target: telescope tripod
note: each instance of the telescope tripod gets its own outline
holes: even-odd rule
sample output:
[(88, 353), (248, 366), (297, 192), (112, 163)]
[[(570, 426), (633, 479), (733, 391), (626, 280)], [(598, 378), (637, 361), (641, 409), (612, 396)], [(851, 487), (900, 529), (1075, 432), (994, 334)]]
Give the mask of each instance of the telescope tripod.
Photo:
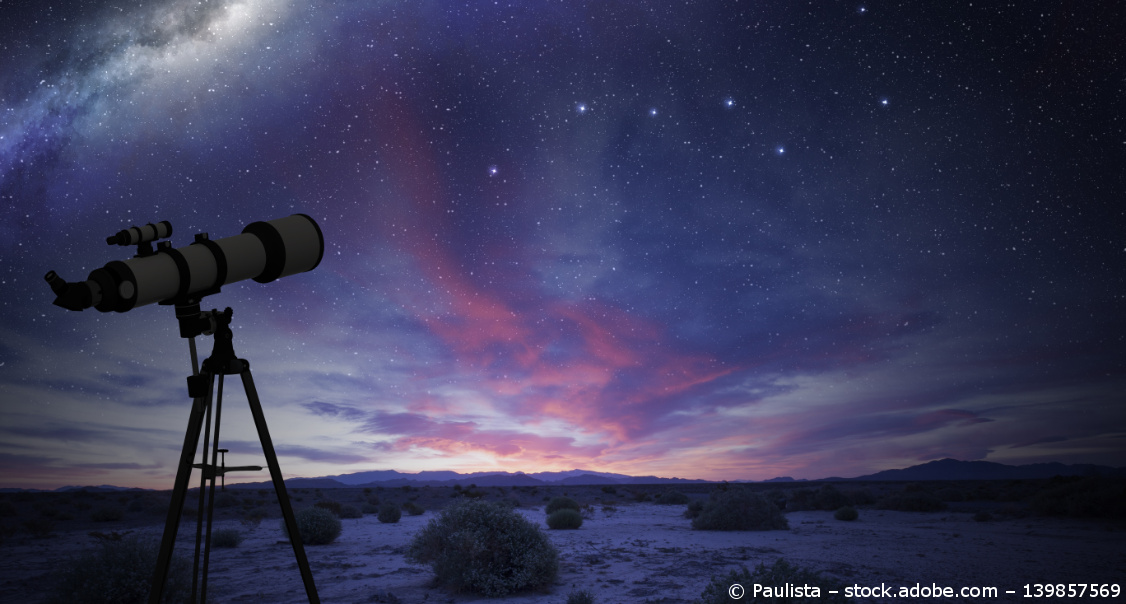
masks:
[[(190, 301), (176, 305), (182, 336), (188, 338), (194, 374), (188, 378), (188, 390), (193, 402), (151, 588), (148, 603), (160, 604), (193, 467), (201, 469), (200, 491), (196, 519), (196, 539), (193, 569), (191, 602), (206, 602), (207, 580), (215, 490), (215, 478), (229, 471), (262, 470), (257, 466), (226, 467), (217, 465), (219, 448), (219, 435), (224, 375), (240, 375), (282, 512), (285, 524), (310, 604), (319, 604), (319, 598), (259, 399), (247, 361), (237, 358), (233, 349), (233, 335), (230, 329), (232, 311), (200, 313), (198, 301)], [(197, 370), (197, 356), (194, 336), (214, 331), (214, 346), (211, 356), (203, 362), (202, 371)], [(203, 435), (202, 463), (193, 463), (201, 431)], [(212, 406), (215, 412), (213, 443), (208, 460)], [(206, 497), (206, 536), (203, 532), (205, 493)], [(213, 398), (216, 376), (218, 380), (217, 392)], [(201, 541), (203, 558), (201, 573)]]

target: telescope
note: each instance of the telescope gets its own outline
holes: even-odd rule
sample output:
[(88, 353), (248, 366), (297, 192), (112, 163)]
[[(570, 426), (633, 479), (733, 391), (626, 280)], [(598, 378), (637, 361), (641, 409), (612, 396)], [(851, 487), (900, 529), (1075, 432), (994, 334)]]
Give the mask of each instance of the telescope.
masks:
[[(196, 520), (196, 543), (190, 603), (196, 601), (197, 587), (202, 584), (199, 601), (205, 603), (213, 516), (215, 478), (231, 471), (262, 470), (261, 466), (228, 467), (219, 438), (224, 376), (240, 374), (310, 604), (320, 603), (302, 540), (247, 360), (236, 357), (231, 327), (232, 309), (201, 311), (202, 297), (219, 292), (222, 286), (249, 278), (261, 283), (317, 268), (324, 255), (324, 237), (319, 225), (308, 215), (296, 214), (270, 221), (249, 223), (239, 235), (212, 241), (206, 233), (196, 234), (194, 243), (175, 250), (169, 241), (157, 241), (172, 235), (172, 225), (166, 221), (130, 227), (106, 238), (107, 245), (137, 246), (136, 256), (124, 261), (112, 261), (90, 273), (85, 281), (68, 283), (51, 270), (45, 277), (56, 296), (53, 304), (76, 312), (92, 307), (103, 312), (123, 312), (152, 303), (174, 306), (182, 337), (188, 340), (193, 372), (186, 381), (193, 403), (148, 600), (152, 604), (161, 602), (193, 468), (202, 469)], [(214, 351), (199, 367), (195, 338), (200, 335), (214, 335)], [(202, 462), (193, 463), (202, 434)], [(224, 455), (222, 467), (216, 458), (221, 451)], [(205, 516), (207, 529), (204, 537), (203, 523)]]
[(85, 281), (68, 283), (52, 270), (44, 277), (56, 295), (53, 304), (77, 312), (92, 307), (102, 312), (126, 312), (136, 307), (153, 303), (174, 304), (197, 302), (204, 296), (219, 292), (222, 286), (248, 278), (265, 284), (279, 278), (314, 269), (321, 261), (324, 251), (324, 238), (318, 224), (306, 214), (295, 214), (287, 217), (247, 225), (239, 235), (212, 241), (205, 232), (197, 234), (193, 243), (178, 249), (172, 248), (170, 241), (159, 241), (154, 252), (151, 242), (171, 235), (172, 227), (168, 221), (123, 230), (106, 239), (108, 245), (138, 245), (137, 256), (124, 261), (112, 261), (90, 273)]

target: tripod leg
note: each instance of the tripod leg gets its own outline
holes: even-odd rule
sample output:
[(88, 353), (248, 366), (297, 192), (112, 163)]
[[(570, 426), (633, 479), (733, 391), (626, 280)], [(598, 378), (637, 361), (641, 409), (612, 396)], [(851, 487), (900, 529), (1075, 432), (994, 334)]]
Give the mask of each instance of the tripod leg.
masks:
[(240, 374), (243, 382), (249, 404), (268, 465), (277, 496), (280, 504), (292, 547), (296, 557), (308, 599), (311, 604), (319, 604), (319, 599), (290, 501), (285, 486), (261, 405), (248, 364), (246, 364)]
[[(169, 507), (164, 531), (148, 600), (149, 604), (160, 604), (180, 521), (192, 470), (192, 464), (203, 425), (206, 405), (205, 397), (193, 398), (193, 404), (183, 445), (172, 497)], [(209, 382), (214, 377), (209, 375)]]
[[(206, 486), (208, 477), (207, 462), (211, 425), (211, 413), (214, 401), (213, 396), (214, 379), (212, 379), (205, 400), (204, 436), (202, 440), (203, 446), (201, 461), (201, 470), (199, 496), (199, 501), (197, 506), (195, 551), (193, 565), (191, 601), (196, 602), (199, 584), (201, 543), (203, 523), (205, 511), (205, 496), (207, 492)], [(222, 374), (219, 378), (222, 384)], [(208, 363), (205, 362), (205, 370)]]
[[(215, 470), (218, 461), (219, 435), (221, 415), (221, 409), (224, 381), (224, 374), (219, 374), (217, 392), (214, 402), (215, 415), (214, 424), (213, 444), (211, 454), (208, 501), (207, 508), (207, 524), (204, 539), (203, 560), (200, 595), (200, 603), (206, 603), (208, 571), (215, 498)], [(206, 459), (206, 446), (204, 456)]]

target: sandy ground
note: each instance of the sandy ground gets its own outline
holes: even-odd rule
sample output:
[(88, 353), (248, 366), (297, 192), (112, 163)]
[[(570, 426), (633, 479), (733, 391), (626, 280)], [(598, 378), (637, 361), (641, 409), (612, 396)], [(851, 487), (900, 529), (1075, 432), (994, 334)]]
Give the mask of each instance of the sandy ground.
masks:
[[(523, 508), (518, 511), (543, 527), (560, 552), (560, 575), (550, 593), (534, 593), (502, 598), (503, 603), (564, 602), (571, 590), (588, 589), (599, 602), (692, 602), (712, 577), (729, 569), (783, 559), (828, 573), (848, 585), (931, 586), (993, 586), (1001, 589), (999, 598), (956, 599), (960, 602), (1017, 602), (1026, 584), (1116, 582), (1126, 587), (1126, 528), (1120, 523), (1049, 518), (1025, 518), (976, 523), (968, 512), (949, 511), (929, 513), (862, 510), (859, 521), (837, 522), (829, 511), (788, 512), (789, 531), (731, 532), (694, 531), (682, 516), (683, 506), (624, 504), (613, 512), (595, 511), (579, 530), (547, 530), (542, 509)], [(343, 531), (336, 543), (306, 547), (320, 597), (326, 603), (395, 602), (497, 602), (473, 595), (452, 594), (432, 586), (430, 568), (405, 562), (403, 554), (410, 540), (435, 514), (428, 512), (420, 516), (404, 516), (398, 524), (382, 524), (373, 516), (343, 520)], [(291, 547), (282, 538), (276, 518), (249, 529), (234, 521), (218, 522), (216, 528), (235, 527), (248, 534), (237, 548), (212, 550), (209, 590), (214, 602), (307, 602)], [(49, 539), (15, 539), (0, 546), (0, 602), (35, 602), (44, 588), (50, 571), (72, 554), (96, 542), (86, 531), (74, 531)], [(160, 526), (135, 528), (136, 532), (159, 534)], [(184, 542), (176, 551), (190, 556), (191, 543)], [(928, 597), (927, 603), (956, 600)], [(861, 598), (864, 602), (889, 601), (881, 598)]]

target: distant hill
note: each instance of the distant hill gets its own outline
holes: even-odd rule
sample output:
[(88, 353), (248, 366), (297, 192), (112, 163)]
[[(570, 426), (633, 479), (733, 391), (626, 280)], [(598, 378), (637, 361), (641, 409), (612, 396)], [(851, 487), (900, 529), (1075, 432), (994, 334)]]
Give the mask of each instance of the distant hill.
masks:
[(996, 480), (1039, 479), (1050, 478), (1054, 476), (1109, 476), (1126, 477), (1126, 468), (1115, 468), (1090, 464), (1039, 463), (1016, 466), (984, 461), (962, 461), (946, 458), (902, 469), (888, 470), (844, 480), (865, 481), (916, 481), (939, 480)]
[[(289, 479), (286, 483), (293, 486), (325, 488), (336, 486), (369, 487), (473, 485), (480, 486), (618, 485), (635, 484), (673, 484), (704, 483), (712, 481), (646, 476), (634, 476), (577, 469), (563, 472), (522, 473), (490, 472), (461, 474), (448, 471), (402, 473), (390, 470), (357, 473), (312, 479)], [(835, 477), (819, 479), (829, 481), (897, 481), (1041, 479), (1056, 476), (1126, 476), (1126, 468), (1080, 464), (1043, 463), (1016, 466), (984, 461), (962, 461), (946, 458), (902, 469), (888, 470), (852, 478)], [(761, 482), (782, 483), (807, 481), (790, 477), (778, 477)], [(256, 483), (252, 485), (239, 485), (257, 487), (267, 483)]]
[[(495, 472), (460, 473), (452, 471), (426, 471), (415, 473), (405, 473), (392, 470), (381, 470), (320, 477), (294, 478), (285, 481), (292, 488), (331, 488), (474, 485), (483, 487), (514, 486), (663, 484), (707, 483), (716, 481), (648, 476), (634, 476), (576, 469), (562, 472), (523, 473)], [(1055, 476), (1093, 476), (1126, 477), (1126, 469), (1089, 464), (1038, 463), (1017, 466), (985, 461), (961, 461), (948, 458), (900, 469), (887, 470), (853, 478), (830, 477), (817, 479), (823, 481), (900, 481), (1045, 479)], [(140, 490), (109, 485), (94, 486), (68, 486), (48, 491), (37, 489), (0, 488), (0, 493), (25, 492), (64, 492), (82, 490), (97, 492)], [(227, 488), (269, 488), (271, 481), (227, 485)], [(807, 482), (787, 476), (760, 481), (766, 483)], [(731, 482), (757, 482), (747, 480)]]
[[(482, 487), (504, 486), (597, 485), (706, 483), (710, 481), (650, 476), (633, 476), (576, 469), (572, 471), (531, 473), (483, 472), (462, 474), (450, 471), (427, 471), (416, 473), (404, 473), (391, 470), (369, 471), (349, 474), (312, 478), (297, 478), (285, 480), (288, 486), (296, 488), (308, 488), (432, 486), (476, 485)], [(260, 488), (270, 485), (269, 481), (228, 485), (228, 488)]]
[(56, 493), (81, 491), (90, 492), (98, 492), (105, 493), (110, 492), (133, 491), (141, 491), (148, 490), (135, 487), (121, 487), (110, 485), (99, 485), (97, 486), (66, 486), (55, 489), (29, 489), (5, 487), (0, 489), (0, 493), (37, 492), (58, 492)]

